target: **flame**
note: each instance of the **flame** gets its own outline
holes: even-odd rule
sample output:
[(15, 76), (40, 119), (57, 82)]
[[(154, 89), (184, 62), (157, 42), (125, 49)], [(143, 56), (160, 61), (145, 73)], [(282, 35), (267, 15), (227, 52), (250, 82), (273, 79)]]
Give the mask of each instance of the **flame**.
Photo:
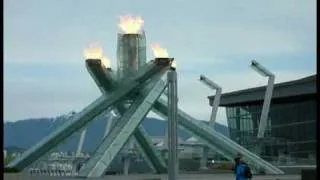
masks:
[(138, 34), (142, 28), (143, 24), (144, 24), (144, 20), (140, 17), (139, 16), (135, 17), (133, 17), (128, 15), (126, 16), (120, 16), (120, 23), (118, 25), (122, 31), (124, 31), (125, 34)]
[(111, 67), (111, 63), (110, 59), (105, 56), (104, 55), (101, 59), (102, 64), (107, 68), (110, 68)]
[(152, 46), (151, 44), (151, 47), (153, 51), (154, 56), (157, 58), (168, 58), (169, 56), (167, 50), (162, 48), (157, 44), (153, 44)]
[(171, 65), (172, 69), (173, 67), (175, 70), (177, 65), (175, 59), (174, 61), (172, 61)]
[(103, 56), (103, 52), (102, 48), (98, 45), (97, 44), (93, 44), (88, 47), (90, 48), (86, 48), (84, 51), (84, 55), (86, 59), (101, 59)]

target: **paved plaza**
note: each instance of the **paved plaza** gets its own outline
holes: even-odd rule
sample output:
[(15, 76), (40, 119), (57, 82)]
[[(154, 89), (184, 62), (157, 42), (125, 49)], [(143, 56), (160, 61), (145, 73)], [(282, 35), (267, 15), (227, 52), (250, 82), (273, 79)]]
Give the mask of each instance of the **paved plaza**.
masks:
[[(136, 175), (132, 175), (124, 176), (122, 175), (106, 176), (102, 178), (87, 178), (89, 180), (144, 180), (167, 180), (167, 174), (156, 175), (154, 174), (138, 174)], [(180, 174), (179, 176), (179, 180), (233, 180), (235, 179), (234, 175), (229, 173), (229, 174), (219, 173), (221, 174)], [(36, 176), (31, 176), (27, 174), (5, 174), (4, 179), (7, 180), (84, 180), (85, 178), (78, 178), (62, 177), (58, 177)], [(298, 175), (267, 175), (261, 176), (254, 176), (253, 180), (300, 180), (302, 176)]]

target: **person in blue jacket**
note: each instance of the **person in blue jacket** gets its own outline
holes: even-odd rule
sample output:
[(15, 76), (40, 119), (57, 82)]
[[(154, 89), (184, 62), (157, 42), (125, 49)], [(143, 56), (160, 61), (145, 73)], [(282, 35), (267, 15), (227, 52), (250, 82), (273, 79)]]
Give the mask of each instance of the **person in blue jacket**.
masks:
[(236, 168), (239, 163), (240, 163), (240, 159), (242, 158), (242, 154), (238, 153), (236, 157), (234, 159), (235, 164), (234, 167), (234, 174), (236, 174)]
[(235, 167), (236, 169), (235, 168), (236, 176), (236, 180), (247, 180), (252, 179), (248, 177), (248, 173), (252, 174), (251, 173), (250, 170), (248, 166), (243, 160), (241, 157), (239, 160), (239, 164)]

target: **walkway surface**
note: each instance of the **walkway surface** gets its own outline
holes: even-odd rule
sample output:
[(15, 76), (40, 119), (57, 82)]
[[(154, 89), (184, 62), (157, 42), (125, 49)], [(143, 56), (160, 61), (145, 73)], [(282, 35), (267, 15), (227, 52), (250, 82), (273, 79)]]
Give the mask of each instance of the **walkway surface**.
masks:
[[(102, 178), (88, 178), (88, 180), (167, 180), (167, 175), (165, 174), (158, 175), (152, 174), (139, 174), (135, 175), (131, 175), (127, 176), (120, 175), (110, 176), (106, 176)], [(234, 180), (235, 178), (233, 174), (180, 174), (179, 176), (179, 180)], [(37, 176), (32, 176), (25, 174), (5, 174), (4, 177), (5, 180), (84, 180), (84, 178), (57, 177)], [(266, 175), (262, 176), (254, 176), (253, 180), (300, 180), (302, 176), (298, 175)]]

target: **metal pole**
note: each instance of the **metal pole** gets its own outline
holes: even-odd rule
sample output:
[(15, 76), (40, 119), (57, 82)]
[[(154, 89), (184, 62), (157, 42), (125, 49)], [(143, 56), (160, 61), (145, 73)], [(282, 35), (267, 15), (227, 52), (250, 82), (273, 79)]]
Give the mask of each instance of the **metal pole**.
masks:
[(267, 88), (264, 99), (262, 110), (260, 118), (259, 128), (258, 129), (257, 138), (260, 139), (264, 137), (265, 130), (266, 128), (269, 110), (272, 97), (272, 94), (274, 85), (275, 75), (267, 69), (261, 65), (261, 64), (254, 60), (252, 60), (250, 65), (252, 69), (256, 71), (261, 75), (265, 77), (268, 77), (268, 83)]
[(210, 127), (214, 128), (215, 120), (216, 120), (216, 116), (220, 101), (221, 94), (222, 92), (222, 88), (217, 84), (212, 81), (203, 75), (200, 75), (200, 81), (202, 82), (210, 88), (216, 90), (216, 94), (212, 105), (212, 110), (209, 122)]
[(264, 136), (265, 131), (267, 123), (268, 115), (270, 107), (270, 105), (272, 97), (273, 90), (275, 78), (275, 76), (269, 76), (268, 80), (268, 84), (264, 99), (261, 116), (260, 115), (260, 120), (259, 127), (257, 135), (258, 138), (263, 138)]
[(7, 155), (7, 151), (5, 150), (3, 150), (4, 154), (4, 161), (6, 161)]
[(168, 137), (169, 135), (168, 142), (169, 140), (168, 147), (168, 180), (176, 180), (178, 179), (179, 163), (177, 147), (178, 142), (177, 141), (177, 110), (177, 75), (176, 71), (172, 70), (167, 73), (168, 87)]
[(208, 155), (209, 147), (205, 145), (204, 145), (202, 149), (202, 156), (200, 162), (200, 169), (204, 170), (209, 168), (207, 168), (207, 163)]
[[(216, 118), (217, 111), (219, 106), (222, 89), (220, 88), (216, 90), (216, 94), (212, 105), (212, 110), (209, 122), (209, 126), (213, 129), (214, 129)], [(209, 148), (208, 146), (204, 146), (203, 148), (200, 167), (202, 169), (207, 169), (207, 163)]]
[(83, 146), (86, 133), (87, 129), (85, 128), (81, 133), (79, 142), (76, 154), (76, 157), (80, 156), (80, 154), (82, 150)]
[[(220, 101), (221, 94), (222, 92), (222, 88), (217, 84), (212, 81), (203, 75), (200, 75), (200, 81), (202, 82), (210, 88), (216, 90), (216, 94), (212, 105), (212, 109), (210, 118), (209, 122), (209, 126), (213, 129), (214, 129), (216, 118), (217, 113)], [(209, 147), (205, 146), (203, 148), (202, 155), (200, 163), (200, 169), (207, 169), (207, 161), (209, 149)]]
[(127, 151), (125, 157), (126, 155), (124, 162), (124, 167), (123, 171), (124, 175), (128, 175), (129, 171), (129, 169), (131, 162), (130, 155), (131, 157), (131, 150), (133, 150), (134, 146), (134, 138), (132, 137), (130, 137), (128, 141), (127, 147)]
[(216, 118), (217, 113), (220, 101), (220, 100), (222, 89), (220, 88), (216, 90), (216, 94), (212, 105), (212, 110), (209, 123), (209, 126), (213, 128), (214, 129)]
[(107, 123), (105, 124), (107, 124), (104, 136), (104, 139), (108, 134), (109, 133), (112, 126), (113, 120), (115, 117), (114, 118), (112, 114), (111, 113), (107, 120)]

